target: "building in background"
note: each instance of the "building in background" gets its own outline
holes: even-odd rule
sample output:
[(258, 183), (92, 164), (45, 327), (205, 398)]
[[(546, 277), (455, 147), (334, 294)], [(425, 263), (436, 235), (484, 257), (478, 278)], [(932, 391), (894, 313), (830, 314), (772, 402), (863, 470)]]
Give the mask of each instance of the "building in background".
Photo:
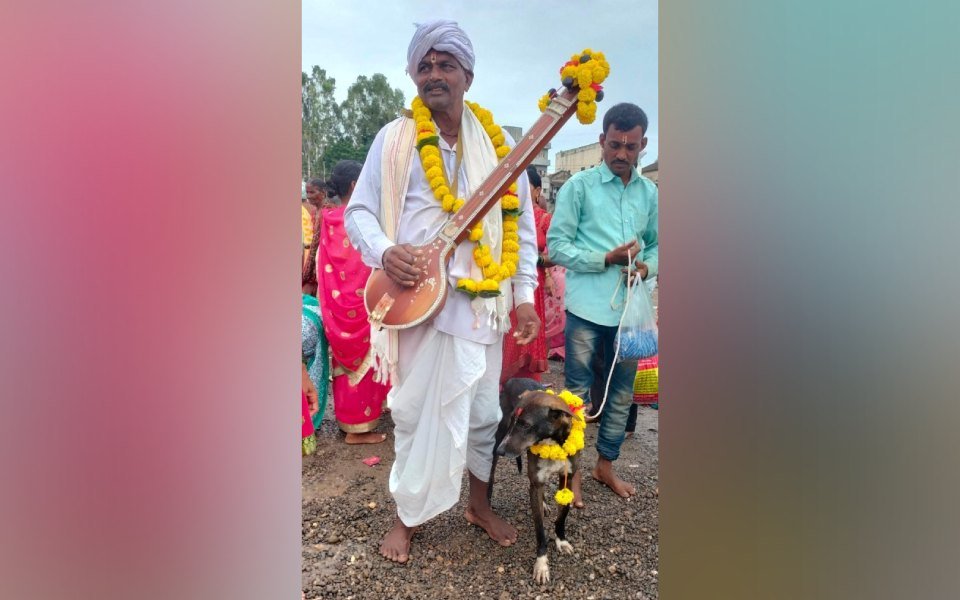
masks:
[[(532, 161), (530, 166), (534, 166), (543, 181), (543, 193), (548, 193), (547, 184), (548, 186), (547, 173), (550, 163), (548, 156), (548, 152), (551, 146), (549, 142)], [(514, 126), (506, 126), (502, 126), (514, 139), (517, 143), (523, 138), (523, 132), (522, 128)]]
[[(602, 162), (601, 146), (599, 142), (590, 144), (567, 150), (563, 150), (555, 152), (555, 168), (553, 172), (548, 174), (550, 163), (548, 155), (550, 143), (537, 155), (531, 163), (540, 175), (542, 179), (542, 193), (545, 194), (552, 209), (557, 193), (562, 185), (575, 173), (597, 165)], [(641, 169), (641, 174), (656, 183), (658, 182), (658, 160)], [(515, 126), (502, 126), (517, 141), (523, 138), (523, 129)], [(638, 160), (646, 156), (646, 151), (641, 151)]]
[(561, 170), (550, 174), (544, 182), (544, 187), (546, 187), (547, 180), (549, 180), (549, 187), (548, 202), (551, 212), (555, 203), (557, 194), (562, 185), (572, 176), (571, 172), (567, 170)]
[(591, 144), (571, 149), (556, 152), (555, 158), (556, 172), (567, 171), (571, 174), (581, 171), (599, 164), (601, 161), (601, 146), (599, 141)]
[(658, 159), (652, 163), (641, 169), (641, 175), (648, 178), (658, 185)]
[[(598, 141), (591, 144), (579, 147), (569, 150), (558, 151), (555, 156), (556, 166), (555, 172), (568, 171), (572, 174), (600, 164), (602, 160), (601, 145)], [(646, 150), (640, 152), (637, 160), (641, 159), (645, 156)]]
[[(568, 150), (557, 151), (555, 155), (556, 170), (549, 178), (551, 186), (549, 195), (550, 201), (554, 202), (560, 187), (575, 173), (600, 164), (602, 160), (601, 145), (598, 141), (597, 142)], [(657, 160), (654, 163), (642, 168), (641, 174), (657, 183)], [(646, 153), (645, 149), (638, 155), (638, 160), (642, 159)]]

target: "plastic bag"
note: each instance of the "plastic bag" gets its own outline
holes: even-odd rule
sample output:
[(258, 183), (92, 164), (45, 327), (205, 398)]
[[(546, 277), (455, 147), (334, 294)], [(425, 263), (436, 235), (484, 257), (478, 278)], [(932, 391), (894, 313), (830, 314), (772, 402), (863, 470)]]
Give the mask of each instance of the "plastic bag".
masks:
[(616, 338), (615, 346), (617, 350), (618, 361), (644, 359), (658, 354), (658, 330), (651, 300), (643, 281), (635, 280), (628, 290), (624, 308), (624, 312)]

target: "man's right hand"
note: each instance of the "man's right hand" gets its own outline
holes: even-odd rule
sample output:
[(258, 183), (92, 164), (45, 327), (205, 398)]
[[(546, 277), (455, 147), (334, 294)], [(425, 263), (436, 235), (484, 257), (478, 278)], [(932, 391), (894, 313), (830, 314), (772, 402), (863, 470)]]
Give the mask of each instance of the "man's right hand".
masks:
[(635, 239), (625, 244), (615, 248), (606, 254), (605, 259), (605, 264), (609, 265), (613, 264), (628, 265), (630, 261), (635, 260), (641, 249), (640, 245)]
[(399, 244), (389, 248), (384, 252), (382, 261), (384, 270), (390, 278), (400, 285), (408, 287), (414, 286), (420, 276), (420, 270), (418, 264), (423, 254), (422, 250), (409, 244)]

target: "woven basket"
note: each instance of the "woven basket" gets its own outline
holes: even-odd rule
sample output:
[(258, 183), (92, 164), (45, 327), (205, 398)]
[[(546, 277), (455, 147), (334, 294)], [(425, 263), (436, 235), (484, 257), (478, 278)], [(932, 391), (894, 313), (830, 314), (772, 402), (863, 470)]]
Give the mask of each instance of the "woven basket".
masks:
[(638, 363), (638, 367), (634, 384), (634, 402), (640, 404), (652, 404), (659, 403), (658, 362), (658, 354), (649, 358), (641, 359)]

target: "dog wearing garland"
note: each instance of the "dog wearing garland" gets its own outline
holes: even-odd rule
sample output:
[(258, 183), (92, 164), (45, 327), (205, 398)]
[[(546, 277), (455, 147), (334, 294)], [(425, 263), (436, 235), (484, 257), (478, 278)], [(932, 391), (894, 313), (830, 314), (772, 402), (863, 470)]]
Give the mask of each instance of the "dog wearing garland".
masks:
[(489, 480), (489, 492), (492, 496), (493, 476), (498, 456), (519, 459), (525, 453), (527, 457), (531, 507), (537, 541), (537, 556), (533, 570), (534, 580), (539, 584), (550, 582), (550, 575), (547, 554), (548, 544), (544, 524), (544, 487), (551, 478), (558, 478), (559, 484), (555, 499), (560, 508), (555, 524), (556, 546), (560, 553), (573, 554), (573, 546), (566, 540), (565, 523), (574, 496), (567, 483), (577, 473), (579, 466), (579, 452), (584, 446), (585, 423), (582, 400), (566, 390), (557, 394), (530, 379), (514, 378), (505, 382), (501, 399), (502, 418), (495, 443), (495, 454)]

